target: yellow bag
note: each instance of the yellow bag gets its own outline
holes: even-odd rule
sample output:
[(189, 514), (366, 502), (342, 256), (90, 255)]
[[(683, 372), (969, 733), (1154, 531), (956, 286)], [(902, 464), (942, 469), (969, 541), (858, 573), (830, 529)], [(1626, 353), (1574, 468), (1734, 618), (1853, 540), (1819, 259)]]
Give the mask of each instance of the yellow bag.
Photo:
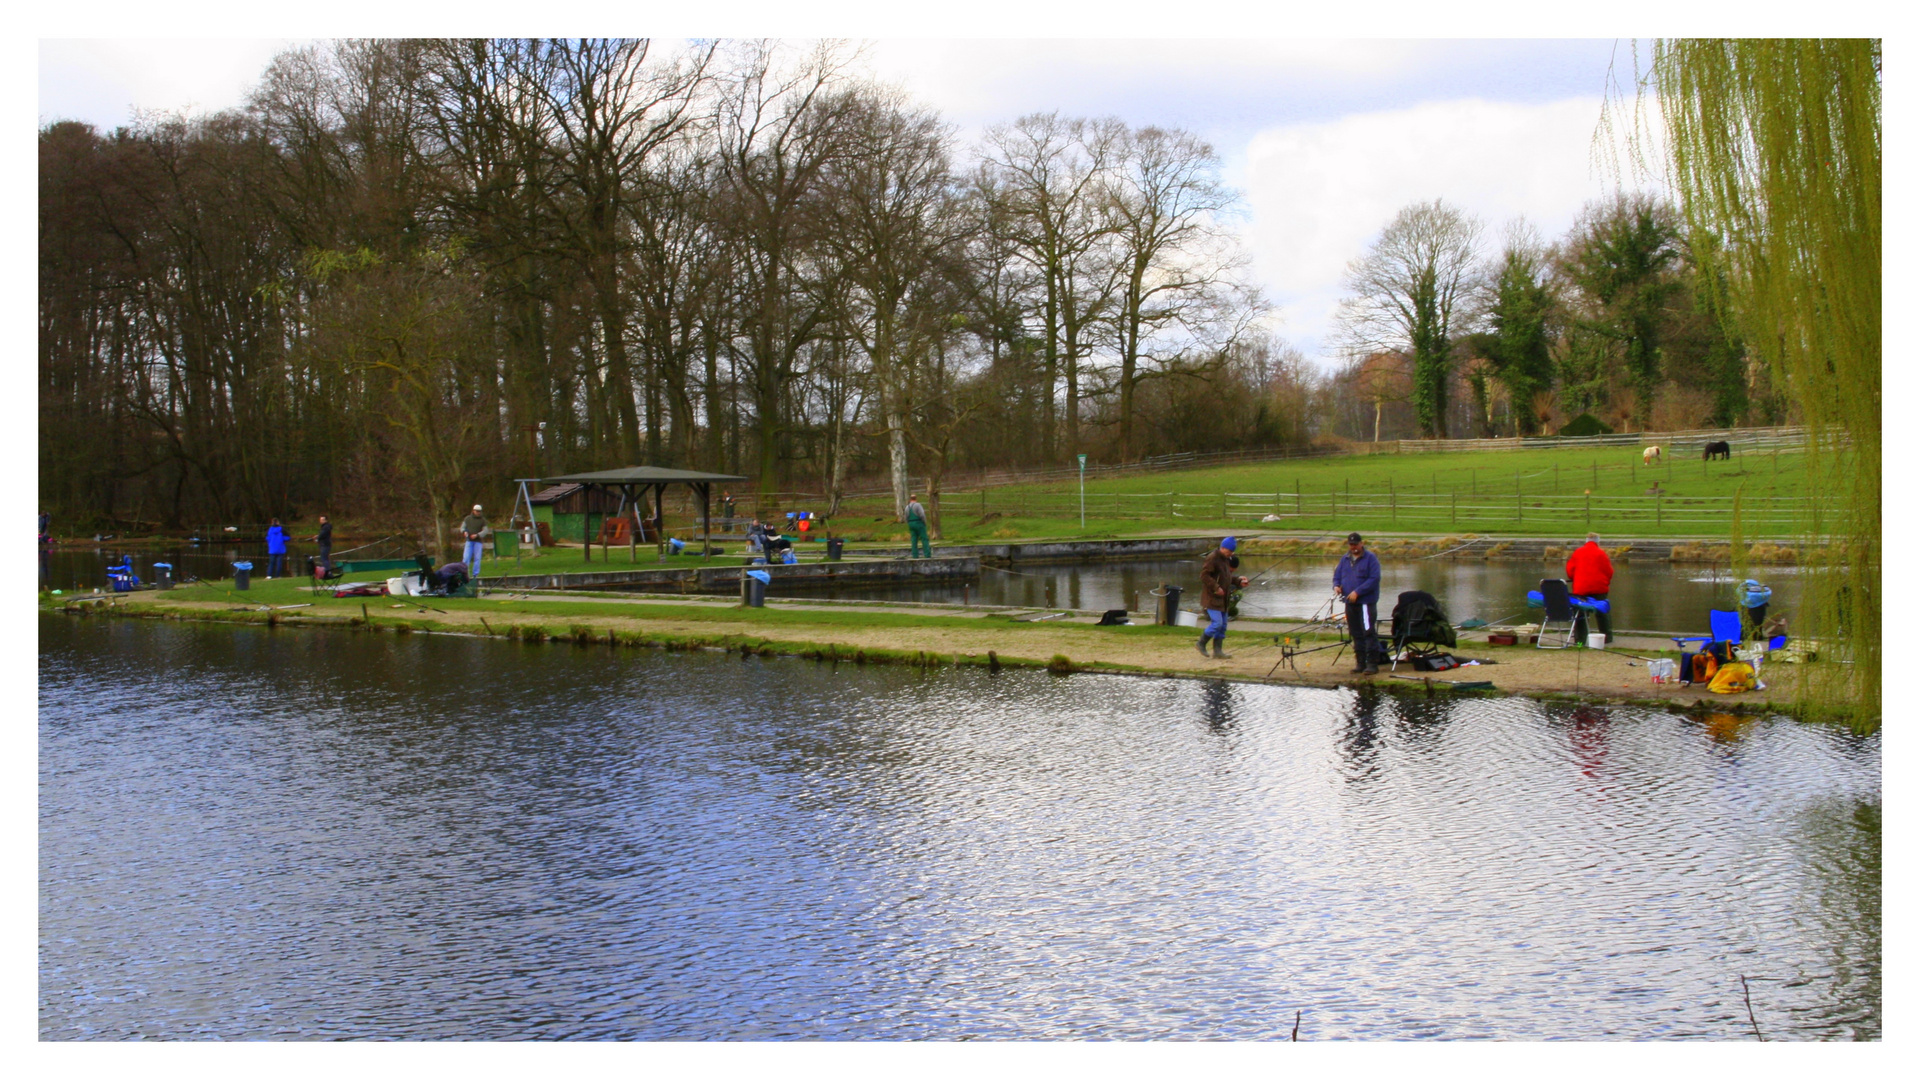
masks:
[(1732, 693), (1749, 691), (1755, 688), (1756, 676), (1753, 667), (1748, 663), (1736, 661), (1720, 666), (1707, 688), (1714, 693)]

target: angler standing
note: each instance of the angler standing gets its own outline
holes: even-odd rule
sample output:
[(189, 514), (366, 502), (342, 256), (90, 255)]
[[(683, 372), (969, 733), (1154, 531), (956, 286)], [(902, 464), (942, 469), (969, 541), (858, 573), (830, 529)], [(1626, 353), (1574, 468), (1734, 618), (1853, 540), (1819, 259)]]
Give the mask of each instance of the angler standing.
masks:
[(1381, 568), (1377, 557), (1365, 548), (1362, 536), (1354, 531), (1348, 535), (1348, 555), (1337, 563), (1333, 576), (1334, 588), (1344, 602), (1349, 630), (1355, 647), (1356, 663), (1353, 673), (1377, 674), (1377, 606), (1381, 576)]
[(481, 504), (474, 504), (470, 513), (461, 522), (461, 531), (465, 542), (462, 560), (466, 565), (470, 577), (478, 580), (484, 549), (483, 540), (488, 528)]
[(926, 509), (918, 500), (916, 495), (910, 495), (906, 510), (905, 516), (910, 532), (910, 558), (926, 557), (931, 559), (932, 551), (930, 542)]
[(1232, 655), (1223, 652), (1231, 594), (1236, 587), (1245, 586), (1247, 579), (1234, 576), (1234, 552), (1237, 547), (1237, 539), (1230, 536), (1222, 539), (1219, 545), (1206, 559), (1201, 570), (1201, 603), (1209, 623), (1195, 645), (1203, 657), (1207, 656), (1207, 642), (1211, 638), (1213, 642), (1213, 659), (1230, 659)]

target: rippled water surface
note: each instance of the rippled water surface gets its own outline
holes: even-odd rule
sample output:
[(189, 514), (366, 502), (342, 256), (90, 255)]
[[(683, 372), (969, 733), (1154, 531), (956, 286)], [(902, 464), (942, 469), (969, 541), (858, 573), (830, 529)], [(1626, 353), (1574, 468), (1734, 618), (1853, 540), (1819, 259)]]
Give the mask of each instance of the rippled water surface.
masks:
[(1445, 703), (1319, 690), (1102, 676), (910, 670), (450, 638), (41, 618), (40, 1032), (44, 1038), (638, 1038), (642, 1039), (1285, 1038), (1300, 1011), (1302, 1039), (1753, 1038), (1738, 976), (1749, 977), (1757, 1025), (1769, 1039), (1877, 1038), (1880, 1030), (1880, 742), (1817, 726), (1497, 700)]

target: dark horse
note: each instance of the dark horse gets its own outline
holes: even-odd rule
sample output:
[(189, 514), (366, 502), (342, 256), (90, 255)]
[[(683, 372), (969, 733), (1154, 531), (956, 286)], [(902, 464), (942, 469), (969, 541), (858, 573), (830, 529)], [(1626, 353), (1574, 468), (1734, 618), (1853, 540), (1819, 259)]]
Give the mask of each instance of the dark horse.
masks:
[(1706, 443), (1704, 449), (1703, 460), (1723, 459), (1730, 459), (1731, 451), (1729, 441), (1715, 441)]

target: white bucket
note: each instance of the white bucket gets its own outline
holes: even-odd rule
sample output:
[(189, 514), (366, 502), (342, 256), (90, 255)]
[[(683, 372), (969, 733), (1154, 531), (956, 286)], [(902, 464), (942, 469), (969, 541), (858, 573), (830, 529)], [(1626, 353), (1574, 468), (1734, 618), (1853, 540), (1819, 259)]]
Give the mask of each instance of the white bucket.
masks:
[(387, 579), (386, 585), (388, 594), (398, 596), (407, 594), (404, 577), (394, 577)]
[(1176, 626), (1193, 627), (1198, 625), (1198, 617), (1196, 613), (1184, 610), (1176, 611)]
[(1587, 648), (1595, 650), (1604, 650), (1606, 643), (1605, 634), (1596, 632), (1587, 634)]

